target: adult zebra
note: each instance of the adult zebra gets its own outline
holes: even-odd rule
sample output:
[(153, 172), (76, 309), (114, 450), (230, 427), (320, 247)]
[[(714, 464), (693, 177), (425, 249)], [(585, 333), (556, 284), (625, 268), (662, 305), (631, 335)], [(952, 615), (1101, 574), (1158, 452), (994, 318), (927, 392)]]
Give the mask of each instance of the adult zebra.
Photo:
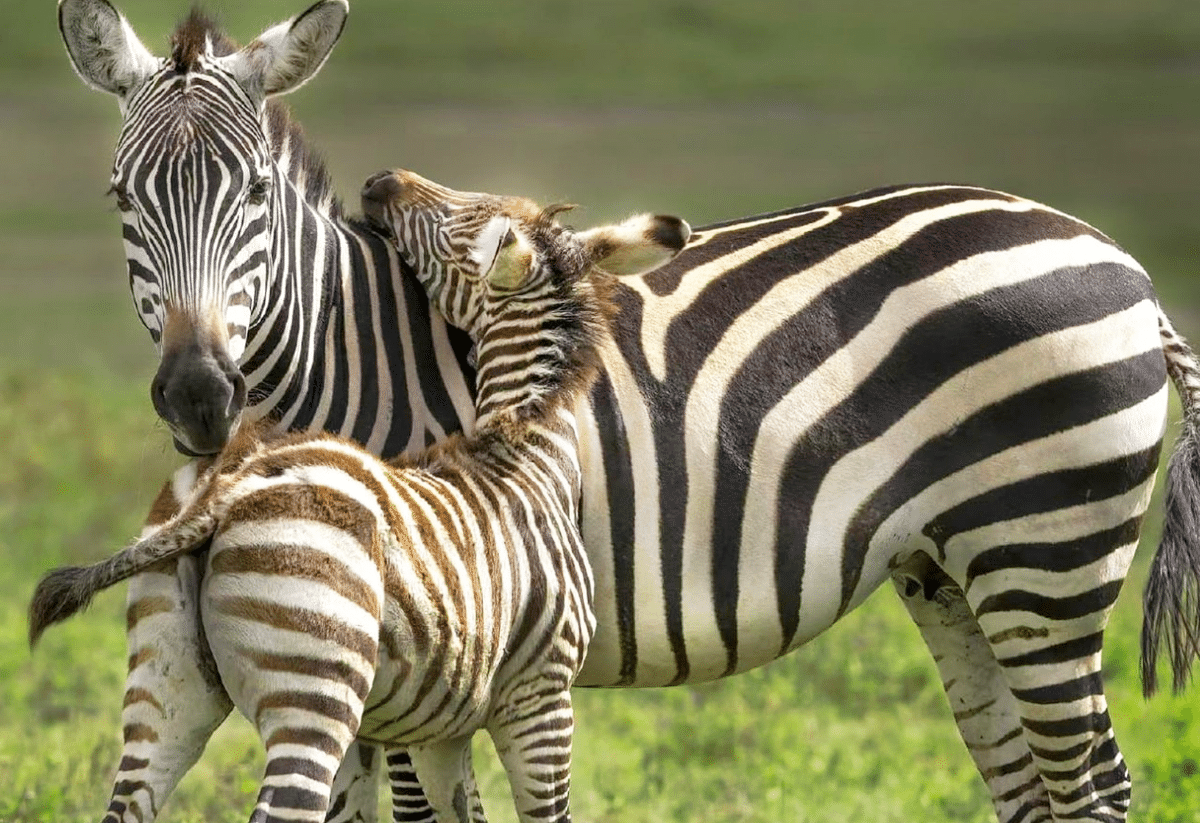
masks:
[[(585, 481), (584, 535), (597, 580), (597, 628), (579, 684), (633, 686), (703, 681), (759, 665), (811, 639), (891, 576), (937, 661), (959, 728), (1004, 821), (1124, 818), (1129, 777), (1112, 735), (1099, 675), (1102, 627), (1131, 559), (1157, 464), (1170, 374), (1182, 393), (1188, 426), (1169, 477), (1168, 526), (1148, 591), (1147, 659), (1167, 631), (1178, 684), (1188, 676), (1200, 615), (1182, 611), (1200, 586), (1195, 532), (1200, 369), (1161, 311), (1142, 268), (1104, 236), (1073, 218), (1010, 195), (958, 185), (887, 189), (699, 230), (694, 243), (670, 267), (617, 288), (620, 313), (599, 384), (580, 413)], [(135, 301), (163, 350), (155, 403), (184, 448), (215, 450), (237, 417), (238, 363), (251, 401), (243, 416), (277, 415), (286, 427), (330, 427), (387, 453), (469, 422), (464, 356), (407, 281), (392, 255), (360, 224), (341, 218), (319, 171), (266, 96), (293, 89), (317, 71), (341, 30), (345, 5), (326, 1), (239, 51), (197, 19), (177, 31), (171, 58), (156, 61), (104, 0), (63, 0), (59, 20), (74, 65), (87, 82), (119, 96), (125, 120), (114, 167)], [(219, 722), (228, 706), (221, 692), (173, 692), (169, 671), (204, 665), (199, 638), (181, 648), (156, 642), (156, 625), (187, 626), (194, 611), (194, 573), (186, 564), (130, 585), (131, 680), (161, 705), (187, 708), (203, 724)], [(370, 815), (370, 803), (344, 781), (334, 816)], [(150, 699), (127, 708), (127, 729), (153, 728)], [(180, 763), (197, 755), (193, 741), (156, 739), (146, 746), (175, 748)], [(402, 795), (398, 814), (421, 820), (420, 798)], [(168, 488), (150, 518), (160, 520), (176, 505)], [(209, 410), (189, 417), (190, 401)]]

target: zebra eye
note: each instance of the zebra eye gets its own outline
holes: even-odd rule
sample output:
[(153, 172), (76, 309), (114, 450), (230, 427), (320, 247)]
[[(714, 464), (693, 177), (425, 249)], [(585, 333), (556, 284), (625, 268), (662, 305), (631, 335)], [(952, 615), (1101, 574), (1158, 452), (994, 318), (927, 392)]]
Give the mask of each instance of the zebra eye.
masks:
[(118, 183), (115, 183), (110, 186), (108, 193), (114, 197), (117, 208), (122, 212), (130, 212), (133, 208), (132, 202), (129, 198), (126, 189)]
[(271, 189), (271, 182), (269, 178), (265, 177), (259, 177), (251, 183), (247, 191), (247, 199), (252, 204), (258, 205), (264, 203)]

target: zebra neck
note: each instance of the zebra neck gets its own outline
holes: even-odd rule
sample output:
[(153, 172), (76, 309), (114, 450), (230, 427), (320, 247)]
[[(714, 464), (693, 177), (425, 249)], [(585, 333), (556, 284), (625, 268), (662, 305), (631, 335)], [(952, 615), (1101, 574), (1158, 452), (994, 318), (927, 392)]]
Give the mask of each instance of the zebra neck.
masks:
[(272, 219), (271, 257), (265, 295), (255, 301), (256, 313), (252, 318), (243, 364), (251, 410), (256, 418), (277, 418), (288, 428), (286, 418), (316, 361), (316, 355), (331, 316), (330, 304), (337, 292), (345, 245), (341, 227), (325, 211), (303, 200), (296, 183), (280, 174)]
[(511, 333), (485, 334), (478, 342), (476, 417), (476, 432), (494, 428), (510, 431), (512, 426), (545, 426), (560, 429), (563, 410), (571, 410), (579, 395), (589, 387), (596, 372), (598, 362), (595, 347), (586, 330), (580, 329), (578, 335), (566, 333), (561, 329), (532, 329), (523, 339), (511, 337)]
[(514, 390), (525, 378), (511, 371), (506, 380), (503, 374), (480, 383), (478, 398), (481, 412), (473, 434), (457, 441), (465, 454), (487, 466), (491, 472), (520, 477), (523, 485), (539, 488), (560, 504), (572, 509), (578, 505), (582, 484), (582, 469), (579, 453), (579, 432), (574, 410), (576, 392), (559, 390)]
[(466, 338), (448, 330), (432, 313), (424, 292), (401, 263), (392, 245), (359, 221), (343, 217), (331, 196), (311, 203), (302, 196), (303, 184), (285, 178), (278, 181), (269, 282), (258, 316), (254, 317), (243, 365), (251, 406), (247, 411), (250, 419), (274, 418), (279, 430), (330, 431), (350, 437), (384, 458), (416, 450), (461, 428), (473, 418)]

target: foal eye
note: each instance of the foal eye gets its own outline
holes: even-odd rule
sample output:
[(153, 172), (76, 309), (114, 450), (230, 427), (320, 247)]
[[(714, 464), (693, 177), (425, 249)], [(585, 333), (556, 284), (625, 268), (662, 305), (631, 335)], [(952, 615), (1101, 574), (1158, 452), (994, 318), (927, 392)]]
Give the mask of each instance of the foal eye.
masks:
[(261, 204), (265, 201), (271, 187), (270, 179), (266, 177), (259, 177), (249, 187), (247, 191), (247, 198), (249, 202), (256, 205)]

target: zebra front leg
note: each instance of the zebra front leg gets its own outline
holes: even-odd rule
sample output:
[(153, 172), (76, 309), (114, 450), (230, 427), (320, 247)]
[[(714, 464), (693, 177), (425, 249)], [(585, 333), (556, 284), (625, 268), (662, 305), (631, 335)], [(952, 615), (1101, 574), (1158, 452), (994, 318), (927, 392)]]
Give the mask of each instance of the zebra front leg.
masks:
[(387, 752), (387, 771), (390, 789), (393, 823), (436, 823), (437, 818), (425, 795), (407, 749), (392, 749)]
[(925, 552), (917, 552), (891, 575), (903, 603), (920, 631), (936, 665), (959, 732), (991, 795), (999, 823), (1034, 823), (1051, 819), (1049, 799), (1025, 737), (1018, 706), (986, 639), (960, 588)]
[(472, 735), (463, 736), (426, 745), (411, 747), (407, 752), (433, 813), (432, 819), (442, 823), (486, 823), (472, 765), (471, 744)]
[(569, 792), (573, 726), (573, 711), (569, 688), (564, 687), (559, 693), (546, 689), (516, 703), (495, 714), (488, 728), (509, 780), (520, 823), (543, 823), (547, 821), (570, 822)]
[(378, 823), (378, 778), (379, 746), (357, 739), (349, 747), (334, 777), (326, 823)]

